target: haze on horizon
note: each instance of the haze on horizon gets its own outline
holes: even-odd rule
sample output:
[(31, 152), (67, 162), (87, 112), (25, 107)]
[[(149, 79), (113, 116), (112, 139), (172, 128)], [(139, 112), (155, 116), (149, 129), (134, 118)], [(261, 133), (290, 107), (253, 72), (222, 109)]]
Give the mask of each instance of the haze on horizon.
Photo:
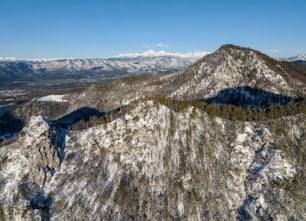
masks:
[(150, 50), (183, 53), (198, 51), (207, 51), (212, 52), (224, 44), (231, 43), (256, 49), (275, 57), (289, 57), (306, 52), (306, 31), (305, 27), (306, 15), (306, 2), (302, 0), (272, 0), (268, 1), (260, 0), (236, 0), (232, 1), (222, 0), (211, 2), (196, 0), (187, 1), (183, 0), (174, 1), (168, 0), (143, 1), (139, 0), (91, 0), (87, 1), (75, 0), (48, 0), (44, 1), (34, 0), (29, 1), (17, 0), (1, 0), (0, 5), (0, 57), (37, 58), (80, 58), (109, 57), (120, 54), (129, 53), (140, 53)]

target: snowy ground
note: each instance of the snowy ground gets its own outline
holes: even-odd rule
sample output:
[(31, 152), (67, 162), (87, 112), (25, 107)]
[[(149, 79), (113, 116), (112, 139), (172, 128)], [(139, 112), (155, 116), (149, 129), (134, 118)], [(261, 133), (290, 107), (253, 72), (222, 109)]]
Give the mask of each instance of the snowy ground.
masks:
[(65, 95), (49, 95), (47, 96), (41, 97), (37, 99), (37, 101), (42, 102), (68, 102), (68, 101), (64, 99)]

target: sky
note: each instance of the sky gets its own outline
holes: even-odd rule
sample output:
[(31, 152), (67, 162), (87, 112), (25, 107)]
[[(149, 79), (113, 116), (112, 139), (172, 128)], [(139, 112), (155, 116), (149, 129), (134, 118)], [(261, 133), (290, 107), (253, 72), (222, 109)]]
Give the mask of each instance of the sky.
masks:
[(306, 0), (300, 0), (85, 0), (0, 0), (0, 57), (37, 58), (81, 58), (110, 57), (118, 54), (138, 52), (143, 52), (149, 49), (183, 53), (195, 51), (208, 51), (212, 52), (218, 49), (221, 45), (230, 43), (255, 49), (274, 57), (288, 57), (306, 52)]

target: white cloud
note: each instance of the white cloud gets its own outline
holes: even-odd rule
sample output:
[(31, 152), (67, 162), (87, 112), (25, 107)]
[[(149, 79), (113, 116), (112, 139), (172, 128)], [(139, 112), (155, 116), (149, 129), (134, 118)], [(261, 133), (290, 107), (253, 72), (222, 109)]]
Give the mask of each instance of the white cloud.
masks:
[(161, 48), (168, 48), (168, 45), (167, 44), (159, 43), (156, 45), (156, 47)]
[(159, 43), (155, 44), (145, 44), (144, 43), (143, 48), (150, 49), (155, 49), (153, 48), (157, 49), (155, 48), (166, 49), (170, 47), (166, 44), (162, 43)]

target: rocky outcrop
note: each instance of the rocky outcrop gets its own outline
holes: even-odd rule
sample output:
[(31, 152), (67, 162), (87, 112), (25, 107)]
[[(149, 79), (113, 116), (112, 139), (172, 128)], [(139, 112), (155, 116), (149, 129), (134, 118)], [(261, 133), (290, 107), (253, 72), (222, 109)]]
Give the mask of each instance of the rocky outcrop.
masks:
[(52, 121), (47, 121), (43, 117), (39, 116), (38, 117), (34, 117), (29, 121), (28, 125), (20, 134), (25, 136), (18, 141), (25, 149), (25, 151), (31, 158), (32, 167), (36, 169), (29, 177), (31, 182), (39, 184), (40, 186), (44, 186), (46, 182), (48, 182), (54, 174), (54, 173), (60, 169), (60, 165), (64, 157), (65, 137), (65, 129), (57, 128)]
[[(60, 155), (50, 139), (50, 125), (42, 117), (34, 117), (14, 144), (0, 149), (1, 170), (0, 203), (3, 216), (10, 220), (29, 219), (33, 218), (55, 220), (242, 220), (302, 220), (306, 219), (304, 198), (305, 188), (303, 184), (304, 171), (302, 161), (294, 158), (295, 154), (302, 153), (306, 146), (304, 137), (305, 115), (300, 115), (258, 123), (254, 122), (237, 122), (209, 116), (205, 113), (191, 106), (180, 112), (173, 111), (166, 107), (150, 100), (137, 105), (134, 109), (115, 121), (85, 130), (65, 134), (65, 143), (64, 155)], [(54, 169), (54, 173), (46, 176), (36, 165)], [(280, 143), (284, 140), (283, 133), (292, 135), (286, 138), (286, 143)], [(277, 126), (279, 122), (284, 123), (282, 127)]]

